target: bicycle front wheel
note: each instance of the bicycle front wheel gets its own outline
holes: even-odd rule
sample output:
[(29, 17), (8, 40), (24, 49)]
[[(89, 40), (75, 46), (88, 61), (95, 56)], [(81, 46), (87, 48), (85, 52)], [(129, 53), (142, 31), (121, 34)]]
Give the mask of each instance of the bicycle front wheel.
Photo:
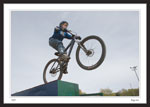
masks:
[(85, 38), (81, 41), (81, 46), (84, 47), (86, 47), (84, 48), (88, 51), (87, 52), (83, 51), (83, 50), (79, 45), (76, 52), (76, 58), (78, 65), (82, 68), (86, 70), (91, 70), (95, 69), (101, 65), (105, 58), (106, 54), (106, 47), (104, 42), (100, 37), (93, 35), (91, 36), (89, 36)]
[(60, 62), (60, 61), (56, 59), (53, 59), (49, 61), (46, 65), (44, 69), (43, 75), (43, 79), (44, 83), (46, 83), (56, 80), (61, 80), (63, 73), (61, 69)]

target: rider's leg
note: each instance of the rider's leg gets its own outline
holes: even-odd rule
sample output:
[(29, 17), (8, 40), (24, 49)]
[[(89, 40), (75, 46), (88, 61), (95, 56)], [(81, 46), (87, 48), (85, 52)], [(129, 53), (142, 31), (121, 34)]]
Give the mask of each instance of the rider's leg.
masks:
[[(63, 61), (67, 61), (71, 58), (65, 53), (65, 48), (62, 43), (63, 42), (59, 43), (58, 47), (58, 51), (62, 56), (61, 57)], [(67, 63), (64, 62), (62, 69), (63, 67), (63, 73), (66, 74), (68, 73), (67, 68)]]
[(56, 39), (52, 38), (50, 38), (49, 41), (49, 45), (58, 51), (60, 55), (62, 55), (63, 58), (67, 60), (67, 59), (71, 58), (66, 54), (65, 49), (65, 47), (64, 47), (62, 42)]
[(61, 53), (61, 55), (65, 54), (65, 47), (64, 47), (62, 42), (59, 42), (57, 48), (57, 49), (60, 55)]
[(61, 57), (65, 60), (71, 59), (70, 58), (65, 51), (65, 47), (64, 47), (62, 42), (61, 41), (58, 45), (58, 52), (61, 53), (59, 54), (63, 56)]
[(56, 50), (58, 50), (58, 45), (59, 41), (53, 38), (50, 38), (49, 41), (49, 45)]
[[(67, 60), (71, 58), (65, 53), (65, 47), (64, 47), (62, 42), (58, 40), (51, 38), (49, 41), (49, 45), (58, 51), (60, 55), (61, 53), (62, 57), (62, 60)], [(67, 65), (65, 65), (63, 66), (64, 70), (63, 70), (65, 74), (69, 73), (67, 71)]]

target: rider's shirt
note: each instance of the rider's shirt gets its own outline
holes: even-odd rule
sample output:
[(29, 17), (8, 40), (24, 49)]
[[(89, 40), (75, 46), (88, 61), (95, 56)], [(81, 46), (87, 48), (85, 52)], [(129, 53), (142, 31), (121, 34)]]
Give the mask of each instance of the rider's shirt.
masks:
[(63, 30), (59, 27), (55, 27), (54, 32), (51, 38), (53, 38), (61, 41), (65, 38), (72, 39), (72, 35), (66, 32), (68, 31), (64, 30)]

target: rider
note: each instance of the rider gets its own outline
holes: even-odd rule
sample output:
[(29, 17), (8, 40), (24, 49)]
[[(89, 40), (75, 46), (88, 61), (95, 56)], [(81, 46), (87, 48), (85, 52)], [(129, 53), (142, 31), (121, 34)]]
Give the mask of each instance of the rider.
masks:
[[(68, 60), (66, 59), (70, 59), (70, 58), (65, 51), (65, 47), (63, 45), (62, 41), (64, 38), (71, 39), (72, 39), (72, 35), (68, 33), (68, 32), (67, 28), (69, 24), (68, 23), (67, 21), (64, 21), (60, 22), (59, 26), (56, 26), (54, 30), (54, 32), (52, 36), (52, 37), (49, 38), (49, 45), (58, 51), (58, 53), (63, 57), (61, 58)], [(81, 37), (79, 36), (75, 36), (76, 39), (81, 39)], [(64, 72), (64, 73), (68, 73), (66, 69)]]

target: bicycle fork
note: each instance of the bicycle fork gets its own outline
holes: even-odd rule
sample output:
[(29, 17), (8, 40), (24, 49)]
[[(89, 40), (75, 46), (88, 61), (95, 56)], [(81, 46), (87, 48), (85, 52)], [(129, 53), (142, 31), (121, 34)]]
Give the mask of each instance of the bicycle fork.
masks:
[(79, 45), (77, 46), (81, 46), (80, 47), (87, 55), (88, 51), (84, 45), (80, 45), (82, 44), (78, 41), (74, 41)]

